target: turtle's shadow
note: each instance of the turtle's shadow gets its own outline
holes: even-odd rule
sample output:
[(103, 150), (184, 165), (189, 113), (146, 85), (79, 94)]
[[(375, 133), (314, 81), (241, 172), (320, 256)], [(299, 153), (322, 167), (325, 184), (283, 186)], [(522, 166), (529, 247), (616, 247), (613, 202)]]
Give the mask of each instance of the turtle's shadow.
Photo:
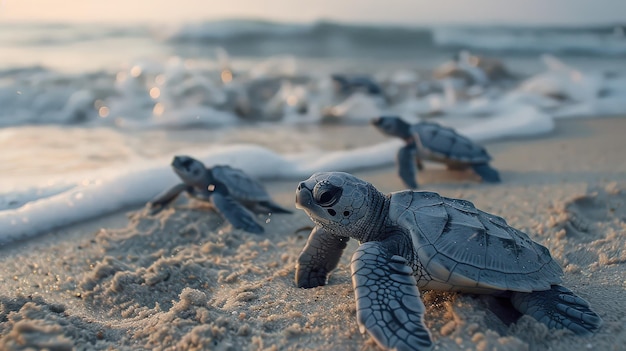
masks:
[(443, 169), (430, 169), (421, 172), (417, 175), (420, 187), (418, 190), (427, 190), (431, 189), (452, 190), (474, 188), (480, 187), (485, 188), (515, 186), (544, 185), (561, 184), (569, 182), (592, 183), (608, 181), (623, 181), (626, 177), (626, 172), (613, 172), (611, 173), (599, 171), (579, 171), (575, 172), (567, 171), (519, 171), (499, 170), (502, 180), (500, 183), (489, 183), (481, 182), (477, 177), (468, 171), (451, 171)]
[(517, 322), (523, 314), (514, 308), (509, 298), (499, 297), (487, 295), (476, 295), (476, 297), (481, 299), (485, 303), (487, 308), (503, 323), (508, 327), (512, 324)]

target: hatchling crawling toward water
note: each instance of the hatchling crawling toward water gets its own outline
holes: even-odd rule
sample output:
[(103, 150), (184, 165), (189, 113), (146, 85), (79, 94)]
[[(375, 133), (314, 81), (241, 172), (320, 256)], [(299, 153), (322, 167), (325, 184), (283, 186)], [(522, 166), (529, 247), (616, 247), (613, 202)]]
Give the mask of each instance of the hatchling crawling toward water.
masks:
[(260, 213), (292, 213), (273, 201), (261, 183), (249, 176), (241, 170), (224, 165), (218, 165), (208, 168), (201, 162), (189, 156), (175, 156), (171, 164), (174, 172), (178, 175), (182, 182), (158, 195), (148, 203), (151, 214), (156, 214), (183, 192), (196, 199), (210, 202), (221, 215), (236, 228), (257, 234), (265, 232), (263, 227), (255, 221), (254, 215), (250, 210)]
[(433, 192), (402, 191), (384, 195), (372, 185), (349, 174), (338, 172), (315, 173), (298, 186), (296, 192), (296, 207), (305, 211), (315, 224), (306, 244), (297, 261), (295, 278), (298, 288), (312, 288), (326, 284), (328, 274), (336, 267), (350, 237), (361, 242), (351, 261), (352, 281), (356, 299), (357, 321), (362, 332), (367, 331), (381, 348), (400, 350), (427, 350), (433, 347), (431, 336), (423, 321), (425, 309), (418, 289), (487, 294), (509, 299), (515, 309), (534, 318), (552, 328), (568, 329), (579, 335), (589, 335), (601, 326), (602, 320), (590, 307), (588, 303), (561, 285), (563, 272), (557, 262), (553, 260), (547, 248), (531, 240), (528, 235), (508, 225), (504, 219), (477, 209), (468, 201), (443, 197)]
[(432, 122), (422, 122), (411, 125), (397, 116), (384, 116), (371, 120), (372, 125), (384, 134), (401, 138), (407, 143), (397, 152), (398, 174), (407, 187), (414, 189), (418, 187), (416, 179), (416, 169), (423, 170), (422, 160), (427, 160), (444, 163), (450, 170), (463, 170), (471, 167), (485, 182), (500, 182), (499, 173), (489, 165), (491, 157), (484, 148), (452, 129)]

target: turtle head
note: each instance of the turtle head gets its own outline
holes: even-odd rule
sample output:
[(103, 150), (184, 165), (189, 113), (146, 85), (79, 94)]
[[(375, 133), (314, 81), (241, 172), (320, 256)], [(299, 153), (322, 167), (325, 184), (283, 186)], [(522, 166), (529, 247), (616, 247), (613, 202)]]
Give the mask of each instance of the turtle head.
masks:
[(405, 139), (411, 138), (410, 124), (405, 121), (399, 117), (395, 116), (381, 116), (371, 120), (371, 124), (384, 134), (391, 136), (399, 137)]
[(313, 174), (310, 178), (300, 183), (296, 191), (296, 207), (305, 211), (315, 224), (332, 234), (340, 236), (357, 238), (361, 240), (363, 235), (367, 233), (372, 224), (380, 223), (384, 218), (380, 218), (381, 207), (385, 197), (370, 184), (347, 173), (339, 172), (323, 172)]
[(201, 162), (191, 157), (187, 156), (175, 156), (171, 164), (174, 171), (181, 179), (184, 183), (193, 186), (203, 186), (206, 181), (206, 169), (205, 165)]
[(343, 93), (347, 93), (350, 89), (350, 85), (348, 80), (346, 76), (339, 74), (332, 74), (331, 77), (332, 82), (335, 89), (335, 92)]

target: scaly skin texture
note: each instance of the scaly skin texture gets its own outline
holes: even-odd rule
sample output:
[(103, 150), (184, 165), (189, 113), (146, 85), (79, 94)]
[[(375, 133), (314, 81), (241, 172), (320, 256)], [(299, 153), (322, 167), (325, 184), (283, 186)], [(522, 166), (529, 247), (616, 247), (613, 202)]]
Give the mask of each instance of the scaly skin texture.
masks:
[(367, 331), (380, 347), (398, 350), (430, 350), (433, 345), (430, 334), (425, 325), (423, 320), (425, 308), (420, 298), (420, 294), (416, 284), (412, 269), (407, 266), (407, 262), (402, 256), (394, 255), (380, 242), (368, 242), (361, 245), (353, 255), (351, 264), (352, 280), (355, 293), (357, 320), (362, 333)]
[(601, 318), (594, 312), (590, 308), (589, 303), (585, 300), (577, 296), (571, 291), (563, 286), (555, 285), (550, 290), (527, 293), (516, 292), (512, 294), (511, 301), (514, 307), (520, 311), (530, 315), (550, 328), (563, 329), (567, 329), (571, 330), (578, 335), (589, 335), (602, 324)]
[(357, 239), (361, 244), (351, 260), (352, 279), (357, 306), (357, 321), (362, 331), (367, 332), (382, 348), (404, 350), (429, 350), (433, 344), (423, 320), (425, 309), (420, 299), (418, 287), (437, 290), (492, 294), (510, 298), (514, 307), (552, 328), (566, 328), (580, 335), (588, 335), (601, 327), (602, 319), (589, 308), (589, 304), (569, 290), (560, 286), (562, 271), (545, 247), (532, 241), (528, 235), (508, 225), (503, 218), (476, 209), (470, 201), (445, 198), (435, 193), (406, 191), (383, 195), (370, 184), (346, 173), (329, 172), (315, 174), (299, 185), (296, 194), (296, 206), (306, 212), (316, 224), (296, 266), (297, 286), (308, 288), (326, 284), (327, 276), (336, 266), (349, 238)]
[(349, 238), (335, 236), (327, 233), (319, 227), (315, 227), (311, 233), (305, 246), (300, 255), (296, 264), (296, 285), (300, 288), (310, 288), (318, 286), (326, 285), (328, 275), (337, 265), (343, 251), (347, 245)]

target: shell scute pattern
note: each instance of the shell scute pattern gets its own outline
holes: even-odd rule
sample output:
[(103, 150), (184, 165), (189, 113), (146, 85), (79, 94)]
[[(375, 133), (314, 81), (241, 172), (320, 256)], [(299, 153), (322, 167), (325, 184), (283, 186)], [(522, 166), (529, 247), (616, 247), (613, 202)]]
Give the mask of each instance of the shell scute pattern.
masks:
[(439, 279), (447, 282), (452, 271), (454, 270), (458, 263), (455, 261), (440, 253), (436, 253), (428, 262), (426, 266), (426, 270), (432, 274), (437, 276)]
[(483, 229), (479, 229), (471, 227), (460, 227), (463, 228), (453, 233), (448, 230), (444, 231), (437, 241), (434, 244), (437, 249), (449, 257), (453, 257), (457, 262), (469, 265), (479, 269), (486, 269), (486, 260), (488, 247), (486, 241), (486, 235)]
[[(562, 272), (559, 266), (553, 261), (546, 248), (532, 241), (526, 234), (507, 225), (502, 218), (477, 210), (470, 202), (445, 198), (431, 192), (402, 192), (392, 194), (390, 213), (394, 210), (397, 216), (392, 216), (398, 226), (408, 229), (411, 233), (415, 251), (419, 263), (428, 274), (439, 282), (444, 282), (456, 288), (470, 287), (500, 290), (530, 291), (528, 289), (549, 289), (551, 284), (559, 283)], [(529, 282), (528, 276), (537, 278), (538, 282)], [(412, 202), (407, 201), (410, 194)]]
[(481, 270), (477, 270), (479, 276), (477, 281), (478, 283), (478, 287), (491, 289), (495, 289), (506, 290), (507, 288), (505, 278), (506, 274), (505, 274), (500, 271), (493, 270), (489, 269), (485, 269)]
[(226, 186), (231, 194), (235, 197), (240, 199), (252, 201), (264, 201), (271, 200), (265, 189), (256, 181), (242, 171), (228, 166), (213, 166), (211, 170), (214, 178)]
[(417, 248), (416, 251), (419, 260), (422, 267), (427, 267), (427, 266), (429, 262), (432, 258), (434, 256), (437, 254), (437, 250), (435, 249), (434, 245), (430, 244), (424, 244)]
[[(414, 237), (412, 242), (421, 241), (427, 242), (434, 245), (438, 239), (446, 232), (446, 227), (448, 224), (448, 215), (443, 207), (439, 206), (431, 206), (429, 207), (422, 207), (419, 212), (413, 212), (413, 219), (419, 230), (418, 238)], [(425, 236), (424, 233), (428, 233)]]
[[(417, 225), (420, 229), (420, 233), (434, 233), (439, 236), (443, 231), (448, 220), (446, 211), (439, 205), (443, 204), (443, 199), (438, 194), (430, 192), (416, 192), (406, 191), (392, 194), (392, 200), (389, 211), (390, 219), (403, 228), (411, 228)], [(417, 249), (423, 240), (413, 237), (413, 243)], [(430, 243), (434, 243), (437, 238), (424, 237)], [(413, 236), (417, 233), (412, 233)]]
[(491, 157), (483, 147), (473, 142), (466, 137), (459, 134), (451, 128), (441, 126), (434, 123), (423, 122), (411, 126), (411, 131), (418, 144), (436, 154), (442, 155), (443, 157), (455, 160), (472, 163), (482, 163), (490, 161)]
[(479, 285), (480, 277), (480, 271), (469, 265), (463, 264), (458, 264), (455, 268), (447, 282), (454, 285), (476, 287)]
[(461, 199), (454, 199), (444, 198), (443, 201), (448, 205), (461, 211), (470, 213), (475, 214), (477, 214), (479, 210), (475, 208), (475, 206), (469, 201)]
[(501, 227), (508, 227), (508, 225), (506, 221), (501, 217), (495, 215), (489, 214), (483, 212), (492, 223)]

